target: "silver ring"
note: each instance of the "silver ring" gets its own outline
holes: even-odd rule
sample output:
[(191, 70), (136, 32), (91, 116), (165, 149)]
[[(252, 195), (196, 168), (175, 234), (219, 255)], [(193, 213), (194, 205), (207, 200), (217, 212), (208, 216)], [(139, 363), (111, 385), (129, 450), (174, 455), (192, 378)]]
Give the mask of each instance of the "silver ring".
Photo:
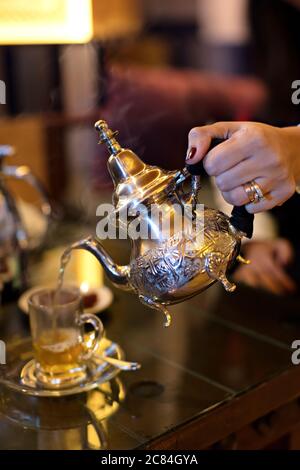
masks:
[(260, 202), (260, 201), (264, 199), (264, 195), (262, 190), (260, 186), (254, 181), (256, 180), (253, 180), (249, 182), (244, 184), (243, 187), (246, 193), (250, 203), (256, 204)]
[(258, 200), (258, 196), (251, 183), (250, 181), (249, 183), (247, 183), (243, 184), (243, 187), (247, 195), (250, 204), (251, 203), (255, 203), (259, 202)]
[(258, 183), (254, 182), (256, 181), (254, 180), (252, 181), (251, 182), (251, 186), (253, 190), (257, 196), (257, 202), (259, 202), (265, 198), (264, 194), (261, 188)]

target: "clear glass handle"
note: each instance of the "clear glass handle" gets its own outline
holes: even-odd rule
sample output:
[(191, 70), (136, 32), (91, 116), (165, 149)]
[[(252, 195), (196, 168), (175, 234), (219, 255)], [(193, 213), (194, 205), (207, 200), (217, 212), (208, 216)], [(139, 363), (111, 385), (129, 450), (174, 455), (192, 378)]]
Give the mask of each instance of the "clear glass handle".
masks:
[[(91, 345), (90, 342), (84, 342), (86, 352), (83, 353), (81, 357), (84, 360), (88, 360), (95, 352), (98, 346), (98, 344), (104, 333), (104, 328), (102, 323), (99, 318), (92, 314), (81, 314), (78, 320), (78, 324), (83, 327), (85, 324), (89, 324), (93, 327), (95, 334), (94, 338), (91, 341)], [(82, 333), (82, 337), (84, 337), (84, 330)]]

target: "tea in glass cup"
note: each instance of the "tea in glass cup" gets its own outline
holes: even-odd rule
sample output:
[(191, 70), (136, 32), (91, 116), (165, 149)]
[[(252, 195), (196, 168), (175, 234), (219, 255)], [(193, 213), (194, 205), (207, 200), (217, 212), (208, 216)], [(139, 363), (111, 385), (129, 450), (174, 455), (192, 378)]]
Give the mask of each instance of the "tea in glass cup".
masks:
[[(75, 385), (85, 380), (87, 362), (93, 354), (103, 333), (103, 324), (95, 315), (83, 313), (82, 302), (80, 290), (74, 287), (62, 287), (59, 291), (52, 289), (44, 289), (33, 294), (29, 300), (29, 307), (30, 323), (36, 366), (35, 376), (38, 382), (45, 387), (54, 388), (61, 388)], [(86, 323), (91, 324), (95, 332), (92, 340), (84, 341), (84, 327)]]

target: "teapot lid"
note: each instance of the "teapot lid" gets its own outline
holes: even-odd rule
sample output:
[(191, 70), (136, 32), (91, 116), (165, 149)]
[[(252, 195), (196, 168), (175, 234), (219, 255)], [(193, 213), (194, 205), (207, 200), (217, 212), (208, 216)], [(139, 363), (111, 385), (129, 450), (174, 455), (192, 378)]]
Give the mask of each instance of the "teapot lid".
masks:
[(117, 212), (124, 208), (135, 207), (142, 203), (146, 204), (150, 197), (153, 202), (164, 193), (167, 194), (175, 189), (177, 185), (184, 181), (188, 176), (187, 170), (177, 171), (167, 171), (155, 166), (147, 165), (133, 152), (129, 149), (123, 149), (115, 138), (118, 133), (109, 129), (105, 121), (101, 120), (95, 123), (96, 130), (100, 132), (100, 143), (105, 143), (111, 154), (108, 160), (108, 169), (114, 184), (113, 203)]

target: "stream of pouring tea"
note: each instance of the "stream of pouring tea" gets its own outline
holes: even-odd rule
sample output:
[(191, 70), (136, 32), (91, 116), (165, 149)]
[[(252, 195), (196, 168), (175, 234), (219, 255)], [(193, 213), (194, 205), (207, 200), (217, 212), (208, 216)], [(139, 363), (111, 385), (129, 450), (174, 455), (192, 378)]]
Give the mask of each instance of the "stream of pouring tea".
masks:
[(55, 295), (58, 296), (62, 288), (64, 279), (65, 270), (70, 260), (71, 256), (72, 248), (70, 247), (65, 250), (61, 258), (59, 272), (58, 280), (57, 284), (56, 293)]
[(57, 311), (56, 306), (59, 305), (59, 297), (63, 286), (65, 270), (70, 260), (71, 256), (72, 249), (73, 248), (69, 247), (64, 252), (61, 258), (58, 278), (57, 285), (54, 293), (53, 300), (53, 307), (52, 324), (52, 328), (53, 332), (56, 330), (57, 326)]

